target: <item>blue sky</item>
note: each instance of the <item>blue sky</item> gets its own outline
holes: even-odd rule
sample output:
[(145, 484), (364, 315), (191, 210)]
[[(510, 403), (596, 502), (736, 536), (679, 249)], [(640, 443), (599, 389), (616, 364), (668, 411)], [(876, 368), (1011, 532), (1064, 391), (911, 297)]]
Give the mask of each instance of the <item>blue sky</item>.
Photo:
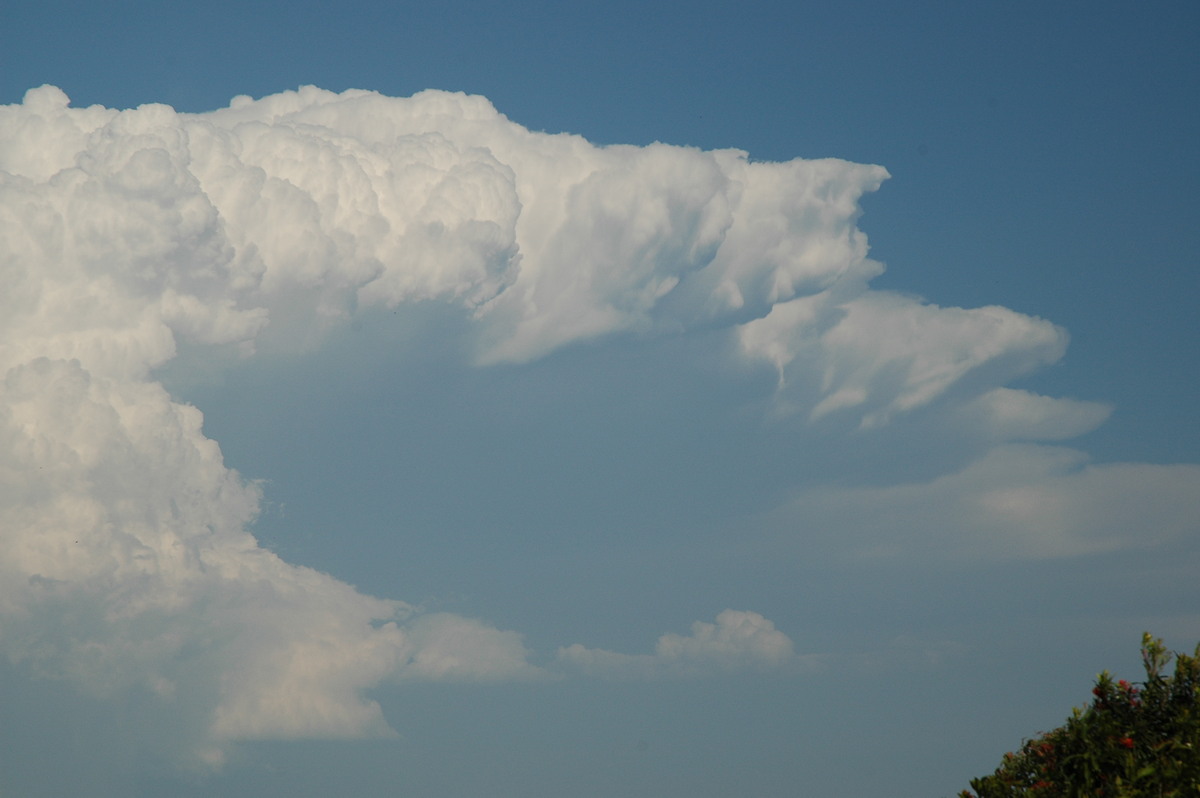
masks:
[(0, 795), (827, 796), (952, 796), (1027, 736), (1060, 723), (1105, 667), (1135, 679), (1143, 629), (1189, 650), (1200, 638), (1200, 435), (1193, 419), (1197, 393), (1197, 27), (1194, 5), (881, 3), (836, 4), (207, 4), (9, 4), (0, 25), (1, 318), (0, 481)]

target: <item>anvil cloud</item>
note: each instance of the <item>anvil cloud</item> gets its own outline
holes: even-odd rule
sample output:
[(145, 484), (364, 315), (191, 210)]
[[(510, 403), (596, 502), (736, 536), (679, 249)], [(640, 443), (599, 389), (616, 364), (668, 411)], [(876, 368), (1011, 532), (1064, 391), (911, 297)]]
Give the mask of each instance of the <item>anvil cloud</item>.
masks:
[[(1004, 308), (945, 308), (868, 287), (880, 272), (857, 225), (860, 199), (888, 177), (883, 168), (831, 159), (762, 164), (735, 150), (593, 145), (580, 137), (532, 132), (507, 119), (481, 97), (430, 91), (399, 100), (360, 90), (336, 94), (311, 87), (254, 100), (243, 96), (211, 114), (181, 114), (166, 106), (72, 108), (63, 92), (45, 85), (0, 114), (0, 652), (23, 667), (102, 697), (142, 691), (177, 707), (191, 754), (218, 764), (231, 740), (389, 734), (381, 709), (363, 691), (387, 681), (544, 679), (583, 674), (654, 677), (780, 667), (796, 659), (790, 638), (756, 612), (727, 610), (686, 636), (664, 635), (653, 655), (626, 655), (574, 644), (540, 666), (519, 635), (473, 619), (368, 596), (328, 575), (283, 561), (250, 534), (261, 503), (261, 488), (225, 465), (218, 443), (204, 436), (201, 411), (167, 392), (156, 373), (184, 348), (250, 357), (318, 349), (324, 332), (372, 307), (402, 310), (422, 301), (446, 302), (468, 320), (472, 362), (521, 364), (607, 335), (680, 336), (718, 330), (730, 345), (712, 355), (775, 370), (774, 414), (816, 424), (839, 418), (867, 431), (940, 401), (992, 440), (1059, 440), (1102, 423), (1106, 407), (1005, 389), (1004, 382), (1062, 357), (1067, 335), (1051, 323)], [(802, 496), (780, 514), (802, 518), (912, 504), (906, 494), (845, 493), (820, 499)], [(934, 489), (977, 491), (975, 475), (1032, 454), (1022, 451), (974, 467)], [(1073, 479), (1052, 462), (1044, 466), (1070, 494), (1103, 490), (1103, 473)], [(1012, 512), (990, 493), (995, 512)]]

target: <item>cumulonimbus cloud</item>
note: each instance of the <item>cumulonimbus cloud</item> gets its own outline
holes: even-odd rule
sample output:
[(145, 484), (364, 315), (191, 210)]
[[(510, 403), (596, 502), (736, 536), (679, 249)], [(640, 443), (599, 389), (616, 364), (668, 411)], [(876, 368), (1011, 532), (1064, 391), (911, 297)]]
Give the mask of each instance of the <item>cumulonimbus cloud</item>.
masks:
[[(887, 177), (883, 168), (832, 159), (758, 164), (736, 149), (712, 152), (664, 145), (598, 147), (576, 136), (531, 132), (501, 115), (484, 98), (432, 91), (399, 100), (360, 90), (336, 94), (308, 87), (202, 114), (181, 114), (166, 106), (72, 108), (63, 92), (45, 85), (0, 112), (0, 651), (41, 674), (59, 676), (99, 695), (145, 689), (201, 719), (197, 750), (217, 762), (225, 742), (245, 738), (386, 734), (380, 710), (362, 691), (387, 680), (538, 678), (518, 635), (458, 616), (421, 614), (402, 602), (368, 597), (324, 574), (289, 564), (259, 546), (248, 530), (258, 512), (259, 489), (225, 465), (217, 444), (203, 436), (200, 411), (172, 398), (154, 376), (185, 344), (251, 353), (265, 340), (313, 345), (321, 329), (364, 308), (438, 299), (459, 307), (472, 323), (478, 362), (527, 361), (582, 340), (613, 333), (677, 334), (696, 329), (726, 328), (748, 358), (769, 361), (780, 371), (780, 403), (801, 406), (813, 417), (852, 411), (869, 427), (936, 400), (967, 376), (994, 367), (993, 383), (1060, 356), (1065, 339), (1057, 327), (1003, 308), (945, 309), (866, 290), (879, 271), (856, 224), (859, 198)], [(666, 636), (647, 659), (571, 647), (558, 660), (581, 670), (687, 670), (777, 663), (791, 656), (790, 642), (759, 615), (726, 612), (688, 637)], [(1021, 404), (995, 395), (974, 410), (994, 416)], [(1091, 410), (1059, 406), (1054, 417), (1071, 429), (1071, 416)]]

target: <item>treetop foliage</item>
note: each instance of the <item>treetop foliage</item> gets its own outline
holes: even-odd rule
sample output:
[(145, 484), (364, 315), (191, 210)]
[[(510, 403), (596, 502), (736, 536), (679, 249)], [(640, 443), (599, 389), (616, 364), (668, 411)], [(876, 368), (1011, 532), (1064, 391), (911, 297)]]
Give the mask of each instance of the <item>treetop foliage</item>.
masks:
[[(972, 791), (960, 791), (959, 798), (1151, 798), (1200, 798), (1200, 644), (1192, 655), (1168, 652), (1161, 641), (1147, 633), (1143, 635), (1141, 653), (1147, 679), (1139, 684), (1113, 679), (1106, 670), (1097, 677), (1090, 706), (1075, 709), (1065, 725), (1024, 742), (1019, 751), (1006, 753), (999, 768), (993, 774), (970, 781)], [(1172, 676), (1163, 673), (1174, 655), (1175, 667)]]

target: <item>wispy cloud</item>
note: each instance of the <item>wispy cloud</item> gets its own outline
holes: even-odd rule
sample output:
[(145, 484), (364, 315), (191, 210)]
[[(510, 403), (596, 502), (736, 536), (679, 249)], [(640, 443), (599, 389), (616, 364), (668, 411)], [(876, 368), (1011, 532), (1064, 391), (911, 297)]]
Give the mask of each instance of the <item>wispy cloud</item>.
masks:
[(802, 540), (807, 548), (831, 545), (830, 534), (835, 535), (839, 556), (878, 558), (915, 557), (943, 561), (1059, 558), (1157, 546), (1177, 541), (1195, 533), (1200, 515), (1200, 466), (1189, 464), (1164, 465), (1137, 463), (1092, 464), (1085, 453), (1064, 447), (1030, 444), (1010, 444), (994, 448), (959, 470), (927, 481), (877, 487), (807, 489), (772, 514), (770, 525), (791, 546)]
[(770, 361), (779, 372), (779, 400), (792, 409), (805, 409), (813, 419), (840, 412), (852, 412), (865, 428), (885, 425), (894, 415), (928, 405), (964, 379), (987, 370), (986, 385), (996, 385), (1061, 358), (1066, 349), (1066, 333), (1050, 323), (997, 306), (973, 309), (944, 308), (895, 294), (871, 291), (848, 299), (831, 291), (776, 305), (769, 314), (740, 326), (740, 341), (745, 354)]

